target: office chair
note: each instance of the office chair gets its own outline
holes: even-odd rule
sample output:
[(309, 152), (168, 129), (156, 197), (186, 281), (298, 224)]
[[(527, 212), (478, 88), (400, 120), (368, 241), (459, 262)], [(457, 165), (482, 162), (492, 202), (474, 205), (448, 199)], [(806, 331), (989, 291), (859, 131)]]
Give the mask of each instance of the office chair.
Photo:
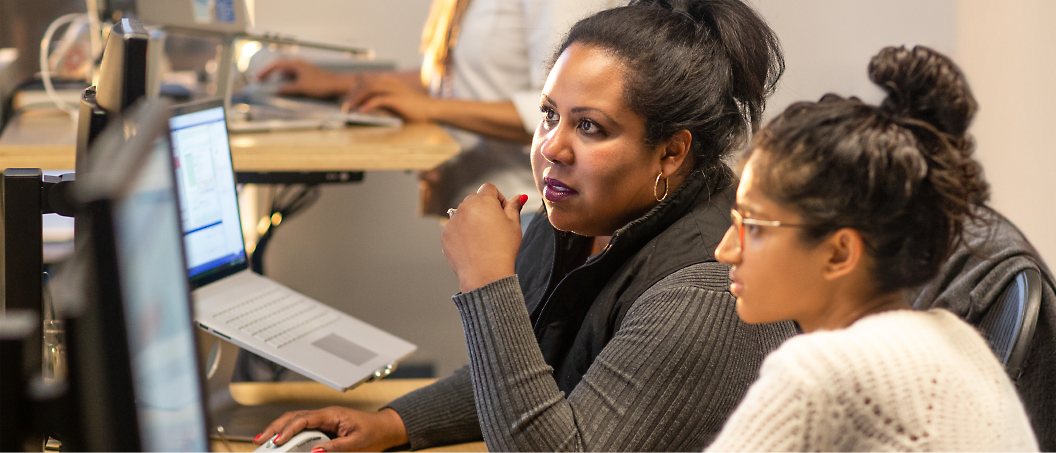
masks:
[(1042, 279), (1038, 270), (1030, 268), (1019, 272), (998, 297), (996, 302), (988, 309), (977, 327), (986, 339), (997, 358), (1001, 361), (1012, 380), (1016, 381), (1020, 376), (1021, 368), (1034, 335), (1042, 294)]

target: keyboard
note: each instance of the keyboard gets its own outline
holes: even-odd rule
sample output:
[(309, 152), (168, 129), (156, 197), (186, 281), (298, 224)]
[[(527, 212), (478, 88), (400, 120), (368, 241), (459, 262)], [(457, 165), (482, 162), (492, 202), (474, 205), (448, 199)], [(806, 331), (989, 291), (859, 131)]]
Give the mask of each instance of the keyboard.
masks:
[(233, 302), (222, 307), (214, 314), (214, 318), (253, 336), (276, 348), (284, 346), (320, 328), (335, 322), (339, 319), (334, 310), (283, 287), (272, 287), (241, 300)]
[(319, 101), (289, 98), (256, 93), (239, 95), (232, 98), (234, 106), (228, 114), (228, 130), (233, 133), (244, 132), (260, 132), (299, 129), (336, 129), (351, 125), (363, 125), (397, 127), (402, 126), (403, 122), (399, 117), (379, 112), (367, 113), (354, 111), (346, 112), (338, 105)]

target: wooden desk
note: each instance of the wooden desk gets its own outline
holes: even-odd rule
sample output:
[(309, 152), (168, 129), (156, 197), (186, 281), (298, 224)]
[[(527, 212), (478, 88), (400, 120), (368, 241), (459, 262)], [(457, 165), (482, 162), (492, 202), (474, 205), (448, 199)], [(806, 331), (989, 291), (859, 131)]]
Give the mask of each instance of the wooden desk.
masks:
[[(375, 411), (399, 396), (434, 382), (434, 379), (387, 379), (375, 382), (366, 383), (346, 392), (340, 392), (317, 382), (245, 383), (234, 383), (230, 386), (232, 395), (242, 405), (289, 404), (317, 405), (321, 407), (332, 405), (346, 406), (365, 411)], [(487, 451), (484, 442), (469, 443), (427, 449), (424, 451)], [(229, 442), (231, 451), (242, 452), (252, 451), (257, 447), (250, 442)], [(229, 451), (222, 441), (214, 439), (211, 444), (211, 450), (220, 452)]]
[[(398, 128), (358, 126), (332, 130), (309, 130), (230, 134), (233, 165), (236, 172), (323, 172), (381, 170), (425, 170), (433, 168), (460, 152), (460, 146), (442, 127), (429, 123), (414, 123)], [(11, 119), (0, 137), (0, 171), (7, 168), (40, 168), (44, 170), (75, 170), (76, 123), (66, 114), (57, 109), (39, 109), (20, 113)], [(247, 186), (240, 195), (243, 232), (248, 250), (254, 250), (258, 235), (255, 227), (260, 217), (270, 217), (271, 198), (258, 195), (256, 188)]]
[[(361, 126), (332, 130), (311, 130), (231, 134), (232, 157), (235, 170), (247, 172), (353, 171), (362, 170), (424, 170), (432, 168), (456, 155), (460, 149), (458, 143), (438, 125), (426, 123), (413, 123), (400, 128)], [(75, 159), (76, 124), (61, 111), (49, 109), (25, 112), (13, 117), (0, 138), (0, 170), (8, 168), (41, 168), (45, 170), (73, 170)]]

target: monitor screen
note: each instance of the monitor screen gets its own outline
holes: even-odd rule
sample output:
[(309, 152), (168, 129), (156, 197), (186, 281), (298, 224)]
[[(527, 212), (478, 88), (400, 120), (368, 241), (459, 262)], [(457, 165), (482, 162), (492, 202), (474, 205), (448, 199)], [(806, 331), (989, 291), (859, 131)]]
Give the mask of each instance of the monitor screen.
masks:
[(185, 1), (159, 0), (135, 0), (136, 12), (139, 18), (150, 25), (161, 25), (170, 29), (212, 34), (236, 34), (248, 32), (251, 28), (252, 16), (250, 11), (254, 2), (245, 0), (201, 0)]
[(181, 210), (182, 227), (187, 258), (187, 275), (195, 282), (227, 273), (234, 269), (242, 270), (248, 265), (239, 214), (236, 186), (223, 107), (219, 100), (177, 108), (169, 122)]
[(178, 217), (168, 138), (163, 134), (156, 139), (141, 170), (133, 177), (128, 191), (115, 201), (113, 218), (117, 261), (123, 297), (136, 406), (143, 451), (208, 451), (208, 445), (203, 429), (205, 425), (203, 402), (187, 280), (184, 273)]

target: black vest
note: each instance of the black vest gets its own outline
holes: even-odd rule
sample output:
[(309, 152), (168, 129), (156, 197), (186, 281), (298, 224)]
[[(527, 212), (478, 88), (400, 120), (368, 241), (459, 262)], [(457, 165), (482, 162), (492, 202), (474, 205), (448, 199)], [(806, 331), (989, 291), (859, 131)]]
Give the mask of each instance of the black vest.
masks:
[(553, 229), (543, 209), (533, 219), (525, 234), (516, 262), (516, 270), (539, 345), (560, 389), (569, 394), (620, 326), (627, 311), (636, 299), (655, 283), (678, 270), (697, 263), (715, 261), (713, 253), (730, 224), (730, 210), (735, 198), (736, 183), (718, 189), (710, 187), (703, 173), (693, 172), (675, 192), (645, 215), (629, 223), (615, 232), (607, 248), (577, 267), (576, 263), (591, 250), (593, 238)]

